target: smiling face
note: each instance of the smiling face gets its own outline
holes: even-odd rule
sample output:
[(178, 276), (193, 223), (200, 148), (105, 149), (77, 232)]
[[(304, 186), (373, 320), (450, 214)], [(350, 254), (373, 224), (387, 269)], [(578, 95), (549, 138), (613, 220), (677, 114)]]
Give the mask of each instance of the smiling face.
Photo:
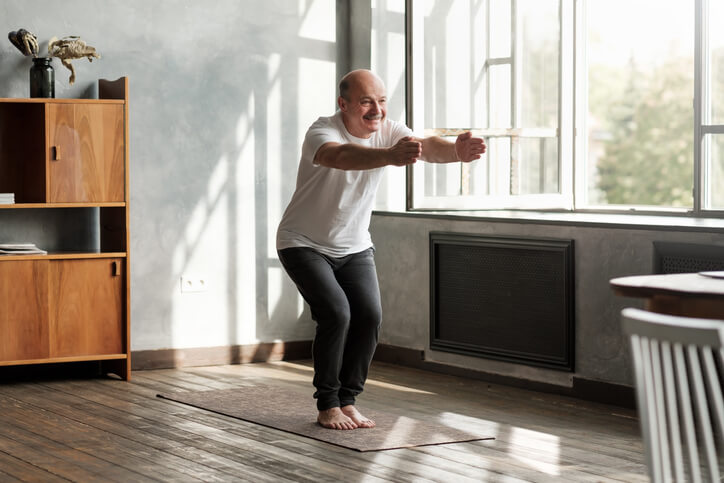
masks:
[(386, 89), (381, 79), (371, 72), (366, 70), (357, 70), (346, 75), (340, 84), (340, 96), (337, 101), (341, 111), (344, 124), (350, 134), (360, 138), (368, 138), (381, 127), (383, 121), (386, 117)]

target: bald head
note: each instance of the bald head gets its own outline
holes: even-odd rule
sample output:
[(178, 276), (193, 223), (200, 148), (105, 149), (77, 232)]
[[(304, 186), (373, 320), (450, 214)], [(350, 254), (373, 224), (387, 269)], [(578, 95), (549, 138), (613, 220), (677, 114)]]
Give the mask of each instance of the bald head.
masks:
[(360, 86), (377, 84), (384, 89), (384, 82), (375, 74), (369, 70), (365, 69), (357, 69), (346, 74), (341, 80), (339, 84), (339, 96), (348, 101), (350, 100), (350, 91), (351, 91)]

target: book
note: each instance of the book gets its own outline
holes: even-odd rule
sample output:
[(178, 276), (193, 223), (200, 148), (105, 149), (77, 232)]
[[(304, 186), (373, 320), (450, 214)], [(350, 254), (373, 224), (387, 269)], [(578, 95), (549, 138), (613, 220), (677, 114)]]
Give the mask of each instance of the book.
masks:
[(38, 248), (35, 244), (29, 243), (0, 243), (0, 256), (9, 255), (17, 255), (40, 254), (47, 254), (47, 251)]
[(0, 204), (15, 204), (14, 193), (0, 193)]

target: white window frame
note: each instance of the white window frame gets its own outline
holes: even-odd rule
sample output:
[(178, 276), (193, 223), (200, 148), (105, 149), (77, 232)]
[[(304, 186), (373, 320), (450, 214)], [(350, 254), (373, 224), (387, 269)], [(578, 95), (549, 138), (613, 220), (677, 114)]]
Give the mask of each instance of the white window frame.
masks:
[[(418, 173), (423, 167), (415, 165), (407, 168), (407, 211), (444, 210), (481, 210), (520, 209), (524, 210), (646, 214), (703, 217), (724, 217), (724, 210), (708, 209), (710, 197), (707, 180), (708, 175), (709, 134), (724, 135), (724, 125), (709, 124), (709, 52), (707, 38), (709, 0), (695, 0), (695, 80), (693, 96), (694, 110), (694, 141), (693, 209), (647, 206), (613, 205), (596, 206), (586, 205), (585, 137), (586, 104), (585, 5), (588, 0), (560, 0), (559, 105), (558, 127), (554, 132), (532, 133), (525, 129), (479, 129), (462, 126), (441, 130), (423, 130), (422, 98), (413, 94), (424, 90), (423, 62), (416, 53), (422, 52), (423, 36), (418, 34), (424, 29), (422, 13), (416, 11), (414, 0), (406, 0), (406, 24), (407, 50), (406, 60), (407, 122), (412, 129), (425, 135), (453, 135), (468, 130), (483, 138), (506, 137), (514, 138), (532, 135), (558, 136), (559, 170), (559, 194), (484, 196), (461, 195), (442, 197), (425, 197), (423, 189), (424, 178)], [(516, 71), (515, 13), (512, 17), (511, 88), (511, 113), (514, 127), (517, 101), (516, 86), (519, 81)], [(514, 13), (516, 0), (510, 0)]]
[(708, 216), (724, 217), (724, 210), (709, 209), (705, 207), (710, 206), (711, 194), (707, 180), (710, 175), (710, 138), (706, 135), (715, 134), (724, 135), (724, 125), (711, 124), (710, 111), (710, 92), (709, 73), (711, 61), (711, 55), (709, 43), (709, 4), (712, 0), (695, 0), (696, 7), (695, 72), (694, 114), (695, 122), (694, 130), (695, 148), (694, 188), (694, 209), (696, 213), (704, 213)]
[[(479, 196), (467, 195), (445, 196), (424, 196), (423, 177), (419, 175), (422, 165), (408, 166), (407, 209), (411, 211), (428, 210), (528, 209), (570, 210), (573, 206), (573, 158), (572, 154), (573, 132), (572, 112), (569, 101), (564, 98), (565, 89), (572, 91), (573, 81), (572, 61), (559, 55), (558, 127), (554, 129), (532, 128), (498, 128), (484, 129), (462, 126), (439, 129), (424, 129), (422, 99), (415, 96), (414, 92), (424, 92), (423, 60), (414, 53), (422, 52), (422, 48), (424, 24), (422, 14), (415, 8), (413, 0), (406, 0), (406, 33), (408, 40), (407, 71), (407, 120), (410, 128), (424, 135), (453, 136), (468, 131), (487, 140), (494, 138), (510, 138), (513, 152), (519, 138), (558, 138), (559, 168), (558, 177), (559, 193), (512, 195), (493, 195)], [(515, 127), (519, 109), (518, 94), (521, 80), (517, 66), (519, 55), (516, 34), (517, 30), (515, 8), (516, 0), (512, 0), (511, 29), (511, 57), (488, 59), (488, 65), (498, 65), (507, 63), (511, 65), (511, 124)], [(561, 28), (561, 45), (572, 42), (572, 0), (561, 0), (560, 14), (569, 28)], [(508, 171), (508, 183), (510, 182), (509, 165), (501, 169)], [(560, 54), (566, 51), (560, 47)]]

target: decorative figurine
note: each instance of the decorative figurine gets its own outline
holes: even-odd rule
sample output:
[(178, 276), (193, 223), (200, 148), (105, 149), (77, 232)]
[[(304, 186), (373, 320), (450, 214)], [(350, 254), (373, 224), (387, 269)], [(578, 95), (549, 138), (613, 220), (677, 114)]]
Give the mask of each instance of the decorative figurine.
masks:
[(102, 57), (96, 51), (94, 47), (89, 46), (77, 36), (69, 36), (59, 39), (54, 37), (49, 40), (48, 51), (50, 56), (59, 58), (62, 64), (71, 71), (71, 75), (69, 79), (69, 84), (72, 85), (75, 80), (75, 71), (70, 61), (75, 59), (88, 58), (89, 62), (92, 62), (93, 58), (98, 58)]
[(22, 28), (18, 30), (9, 32), (8, 37), (11, 42), (23, 55), (37, 57), (38, 49), (37, 37), (33, 34), (25, 29)]

